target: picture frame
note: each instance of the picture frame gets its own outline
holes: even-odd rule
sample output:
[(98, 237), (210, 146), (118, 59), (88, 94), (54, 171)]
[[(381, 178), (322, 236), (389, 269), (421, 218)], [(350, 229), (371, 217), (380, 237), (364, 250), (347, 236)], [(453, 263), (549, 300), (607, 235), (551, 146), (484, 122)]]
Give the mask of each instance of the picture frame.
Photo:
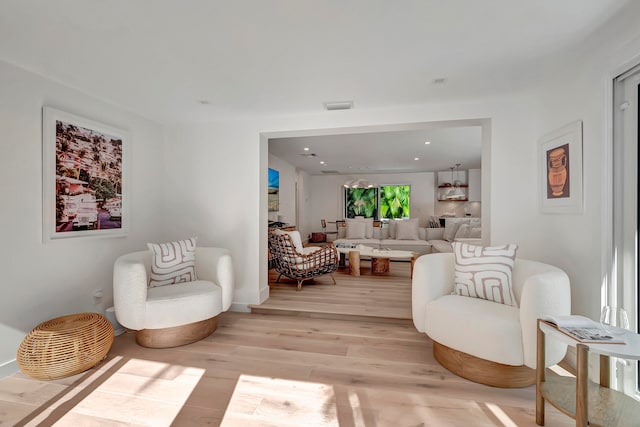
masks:
[(129, 135), (125, 130), (48, 106), (43, 106), (43, 191), (43, 239), (45, 243), (52, 240), (69, 238), (122, 237), (128, 235), (129, 223), (129, 196), (128, 151)]
[(538, 144), (539, 196), (540, 212), (554, 214), (581, 214), (583, 210), (583, 128), (581, 120), (576, 120), (541, 137)]

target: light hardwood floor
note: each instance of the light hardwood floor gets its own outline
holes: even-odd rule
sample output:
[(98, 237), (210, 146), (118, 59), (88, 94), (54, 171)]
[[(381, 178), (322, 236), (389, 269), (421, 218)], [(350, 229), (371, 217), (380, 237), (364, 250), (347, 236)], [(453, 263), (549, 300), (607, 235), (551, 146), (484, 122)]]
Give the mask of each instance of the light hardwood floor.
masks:
[[(509, 390), (475, 384), (451, 374), (433, 360), (431, 342), (425, 334), (418, 333), (407, 318), (374, 318), (369, 310), (361, 317), (347, 313), (329, 313), (327, 318), (317, 317), (318, 304), (333, 304), (321, 282), (304, 286), (301, 293), (285, 284), (273, 288), (273, 294), (288, 298), (309, 298), (312, 310), (306, 313), (298, 307), (270, 314), (226, 312), (218, 318), (218, 331), (202, 341), (173, 349), (146, 349), (135, 344), (134, 334), (128, 333), (117, 337), (107, 359), (95, 368), (83, 374), (56, 381), (37, 381), (18, 373), (0, 381), (0, 425), (119, 426), (190, 426), (211, 425), (234, 426), (499, 426), (535, 426), (535, 387)], [(338, 285), (326, 284), (335, 291), (348, 286), (354, 300), (358, 298), (358, 286), (375, 286), (378, 279), (364, 274), (359, 285), (348, 277), (337, 276)], [(571, 426), (571, 420), (548, 405), (546, 416), (546, 426)], [(396, 297), (374, 295), (370, 297), (383, 302)], [(359, 306), (355, 301), (346, 302), (348, 306)], [(401, 274), (394, 262), (390, 268)], [(409, 282), (407, 269), (405, 287)]]

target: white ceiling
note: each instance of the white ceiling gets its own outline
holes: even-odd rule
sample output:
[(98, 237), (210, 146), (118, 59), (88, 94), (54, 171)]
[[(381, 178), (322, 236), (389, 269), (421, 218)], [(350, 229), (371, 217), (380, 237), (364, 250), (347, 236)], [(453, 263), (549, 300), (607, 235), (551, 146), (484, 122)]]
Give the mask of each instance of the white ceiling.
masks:
[(448, 126), (419, 130), (413, 130), (302, 137), (273, 139), (269, 139), (269, 153), (313, 175), (332, 174), (336, 173), (349, 175), (383, 173), (402, 173), (446, 170), (458, 164), (460, 169), (480, 168), (481, 148), (481, 126), (468, 126), (454, 127)]
[[(537, 82), (539, 66), (584, 39), (617, 12), (630, 0), (266, 0), (63, 0), (1, 0), (0, 5), (0, 58), (160, 123), (202, 121), (324, 112), (322, 102), (352, 100), (358, 110), (482, 97), (523, 89)], [(467, 168), (479, 162), (479, 141), (457, 128), (437, 135), (397, 134), (334, 137), (322, 140), (289, 141), (295, 148), (285, 149), (275, 142), (271, 152), (299, 167), (309, 163), (297, 155), (298, 145), (310, 144), (319, 158), (326, 159), (328, 168), (350, 174), (348, 166), (368, 172), (445, 169), (457, 161)], [(441, 152), (437, 163), (430, 163), (446, 145), (449, 158)], [(428, 148), (420, 145), (427, 137), (435, 143)], [(309, 173), (322, 173), (312, 161)], [(445, 84), (433, 84), (439, 77), (448, 79)], [(412, 160), (415, 155), (421, 157), (420, 165)]]
[[(160, 122), (215, 120), (239, 117), (321, 112), (324, 101), (353, 100), (357, 109), (375, 108), (482, 96), (515, 90), (536, 80), (536, 64), (583, 39), (626, 4), (626, 0), (282, 0), (58, 0), (1, 0), (0, 5), (0, 58)], [(431, 84), (436, 78), (448, 78), (446, 85)]]

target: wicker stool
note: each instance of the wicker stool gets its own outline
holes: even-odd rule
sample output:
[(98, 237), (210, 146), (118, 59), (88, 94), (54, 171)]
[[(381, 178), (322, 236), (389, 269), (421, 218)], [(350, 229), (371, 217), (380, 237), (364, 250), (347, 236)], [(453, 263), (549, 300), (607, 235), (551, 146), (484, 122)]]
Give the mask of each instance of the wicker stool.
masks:
[(114, 340), (114, 330), (108, 319), (99, 313), (80, 313), (60, 317), (43, 322), (34, 328), (24, 339), (19, 347), (17, 355), (17, 362), (21, 370), (26, 374), (34, 378), (47, 380), (61, 378), (84, 372), (99, 363), (107, 354)]

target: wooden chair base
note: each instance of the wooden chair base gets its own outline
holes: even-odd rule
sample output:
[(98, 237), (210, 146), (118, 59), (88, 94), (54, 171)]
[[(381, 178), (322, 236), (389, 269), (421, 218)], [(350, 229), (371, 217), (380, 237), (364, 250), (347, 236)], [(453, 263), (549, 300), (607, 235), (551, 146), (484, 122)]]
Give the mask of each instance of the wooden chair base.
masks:
[(485, 360), (448, 347), (434, 341), (433, 344), (433, 353), (436, 360), (446, 369), (459, 376), (475, 382), (496, 387), (509, 388), (513, 388), (526, 387), (535, 384), (536, 378), (536, 371), (523, 365), (519, 366), (515, 366), (502, 364)]
[(200, 340), (212, 334), (217, 329), (217, 316), (212, 318), (201, 321), (175, 327), (159, 329), (144, 329), (136, 332), (136, 342), (143, 347), (154, 348), (163, 348), (176, 347), (192, 343)]

